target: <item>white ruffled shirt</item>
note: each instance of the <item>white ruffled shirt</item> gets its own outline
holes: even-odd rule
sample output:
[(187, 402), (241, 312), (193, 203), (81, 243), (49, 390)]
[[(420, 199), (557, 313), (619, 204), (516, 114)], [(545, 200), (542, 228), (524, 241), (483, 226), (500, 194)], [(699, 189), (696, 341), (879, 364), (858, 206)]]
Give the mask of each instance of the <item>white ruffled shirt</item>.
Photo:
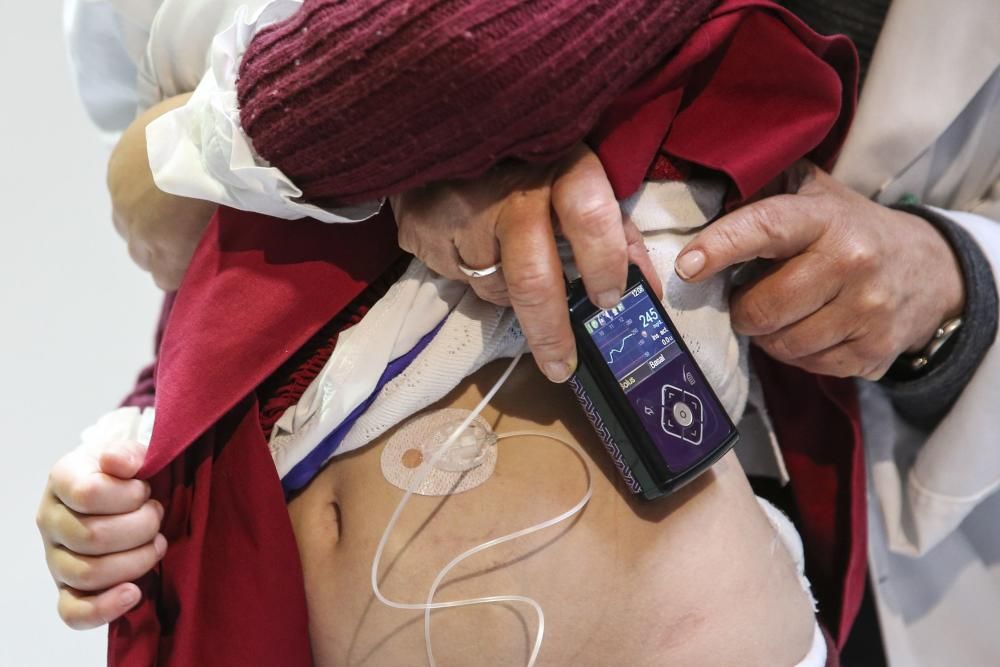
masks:
[(301, 200), (302, 192), (286, 175), (257, 156), (239, 121), (235, 84), (242, 56), (256, 32), (289, 16), (302, 5), (298, 0), (66, 0), (64, 19), (75, 80), (87, 111), (111, 145), (139, 112), (173, 96), (194, 92), (188, 103), (160, 117), (147, 127), (146, 139), (154, 182), (165, 192), (286, 219), (312, 218), (325, 222), (358, 222), (378, 214), (383, 202), (377, 201), (335, 209), (324, 209)]

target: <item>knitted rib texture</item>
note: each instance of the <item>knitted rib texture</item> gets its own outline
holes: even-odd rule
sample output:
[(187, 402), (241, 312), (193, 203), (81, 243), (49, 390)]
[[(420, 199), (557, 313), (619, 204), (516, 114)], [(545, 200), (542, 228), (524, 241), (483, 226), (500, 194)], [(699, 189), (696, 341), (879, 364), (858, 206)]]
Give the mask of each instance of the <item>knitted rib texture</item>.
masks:
[(714, 0), (306, 0), (301, 10), (286, 21), (260, 33), (251, 44), (241, 65), (238, 92), (242, 124), (259, 155), (288, 175), (303, 190), (305, 198), (320, 205), (353, 205), (434, 181), (477, 176), (506, 157), (546, 163), (562, 155), (587, 134), (610, 103), (674, 50), (718, 1)]

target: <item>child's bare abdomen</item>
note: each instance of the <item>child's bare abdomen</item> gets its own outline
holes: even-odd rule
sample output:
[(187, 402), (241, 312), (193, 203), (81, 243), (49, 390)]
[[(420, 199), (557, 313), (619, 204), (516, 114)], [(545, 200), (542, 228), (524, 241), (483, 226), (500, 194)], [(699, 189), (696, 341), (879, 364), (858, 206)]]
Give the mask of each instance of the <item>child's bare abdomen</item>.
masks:
[[(629, 497), (567, 388), (548, 384), (527, 358), (483, 414), (498, 433), (527, 429), (554, 432), (581, 443), (593, 464), (594, 495), (578, 519), (479, 554), (454, 570), (436, 597), (437, 601), (502, 594), (533, 596), (546, 611), (545, 638), (538, 664), (559, 666), (730, 665), (744, 667), (793, 665), (807, 653), (813, 634), (813, 614), (789, 558), (757, 504), (734, 455), (730, 454), (699, 480), (673, 496), (648, 503)], [(402, 493), (383, 479), (379, 459), (385, 438), (357, 452), (334, 460), (289, 507), (305, 572), (313, 652), (318, 665), (412, 666), (425, 664), (422, 613), (387, 609), (373, 597), (369, 582), (371, 562), (378, 540)], [(501, 441), (497, 469), (484, 486), (443, 499), (414, 496), (383, 556), (383, 593), (400, 602), (423, 602), (435, 574), (452, 558), (470, 547), (557, 515), (578, 501), (586, 487), (580, 461), (560, 444), (536, 437)], [(489, 605), (434, 612), (432, 637), (439, 666), (525, 665), (538, 626), (534, 611), (528, 605)], [(473, 408), (503, 367), (496, 363), (469, 379), (435, 407)]]

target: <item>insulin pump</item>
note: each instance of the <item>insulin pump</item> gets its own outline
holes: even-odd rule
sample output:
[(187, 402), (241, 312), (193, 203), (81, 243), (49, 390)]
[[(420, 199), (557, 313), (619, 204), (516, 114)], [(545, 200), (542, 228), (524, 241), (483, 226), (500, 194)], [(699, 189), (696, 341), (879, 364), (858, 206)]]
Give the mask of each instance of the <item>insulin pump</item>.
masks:
[(578, 370), (568, 382), (631, 492), (650, 500), (676, 490), (708, 469), (736, 443), (739, 433), (639, 268), (630, 264), (627, 287), (620, 304), (607, 311), (592, 305), (579, 278), (569, 283), (569, 309), (578, 351)]

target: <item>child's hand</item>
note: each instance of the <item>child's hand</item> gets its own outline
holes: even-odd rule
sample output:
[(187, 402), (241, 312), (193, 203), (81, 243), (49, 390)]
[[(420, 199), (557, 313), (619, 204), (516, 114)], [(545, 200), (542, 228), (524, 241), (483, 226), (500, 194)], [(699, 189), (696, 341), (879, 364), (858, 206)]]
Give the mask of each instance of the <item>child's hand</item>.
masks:
[(111, 622), (133, 607), (140, 600), (140, 589), (132, 581), (149, 572), (166, 552), (166, 540), (159, 530), (164, 508), (156, 501), (149, 499), (150, 488), (147, 482), (133, 478), (145, 458), (145, 447), (136, 442), (120, 442), (101, 447), (81, 446), (60, 459), (51, 470), (47, 487), (39, 508), (36, 520), (44, 542), (48, 567), (59, 589), (58, 611), (64, 622), (74, 629), (92, 628)]

